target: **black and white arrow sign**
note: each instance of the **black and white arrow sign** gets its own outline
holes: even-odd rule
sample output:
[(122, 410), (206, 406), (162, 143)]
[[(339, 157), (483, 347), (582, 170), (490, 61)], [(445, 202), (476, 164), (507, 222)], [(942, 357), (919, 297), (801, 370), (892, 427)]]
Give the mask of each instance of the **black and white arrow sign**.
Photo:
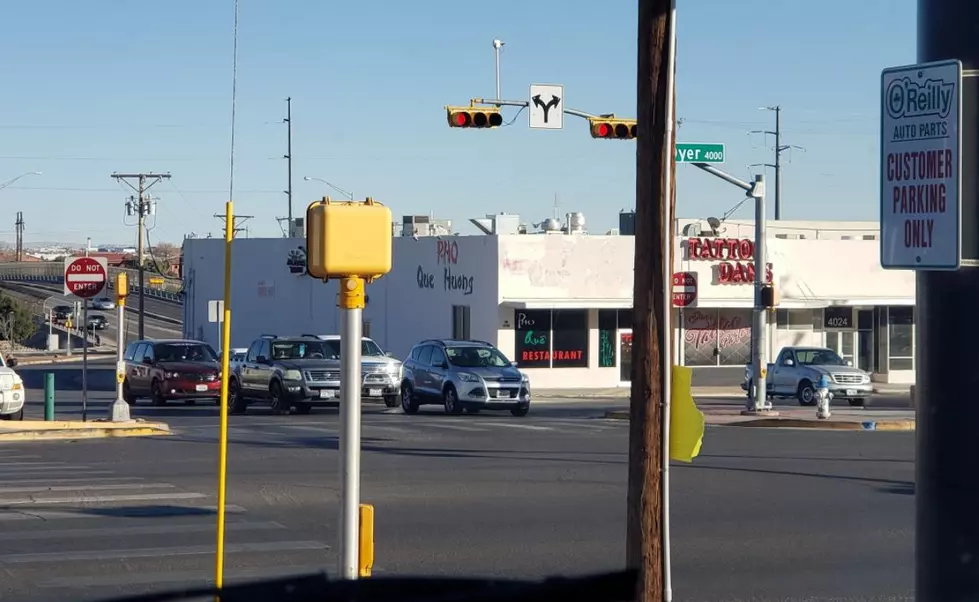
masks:
[(564, 99), (563, 85), (533, 84), (530, 88), (529, 121), (530, 129), (563, 129)]

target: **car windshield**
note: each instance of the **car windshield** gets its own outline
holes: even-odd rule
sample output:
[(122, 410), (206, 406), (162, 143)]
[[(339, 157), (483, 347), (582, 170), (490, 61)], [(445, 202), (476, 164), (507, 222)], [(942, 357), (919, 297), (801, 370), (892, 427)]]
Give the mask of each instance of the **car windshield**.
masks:
[(460, 367), (472, 368), (477, 367), (504, 367), (510, 365), (511, 362), (500, 352), (494, 348), (488, 347), (465, 346), (463, 347), (446, 347), (446, 354), (450, 363), (455, 366)]
[(812, 349), (808, 350), (797, 350), (795, 354), (798, 364), (803, 365), (846, 365), (846, 363), (838, 354), (831, 350), (827, 349)]
[(332, 349), (327, 345), (320, 341), (312, 340), (303, 340), (301, 341), (274, 341), (272, 344), (272, 360), (292, 360), (315, 359), (338, 359), (339, 355), (334, 353)]
[[(385, 355), (382, 349), (373, 341), (369, 339), (362, 339), (361, 352), (362, 357), (382, 357)], [(324, 342), (328, 347), (336, 358), (340, 358), (341, 348), (341, 341), (338, 339), (331, 339)]]
[(154, 349), (155, 360), (164, 362), (173, 361), (204, 362), (217, 361), (217, 355), (208, 345), (201, 343), (166, 343), (162, 344), (157, 344)]

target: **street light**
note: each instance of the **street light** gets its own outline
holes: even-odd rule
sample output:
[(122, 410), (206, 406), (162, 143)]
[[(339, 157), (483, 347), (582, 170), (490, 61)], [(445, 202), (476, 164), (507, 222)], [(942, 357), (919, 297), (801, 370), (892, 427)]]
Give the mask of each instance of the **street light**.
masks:
[(22, 178), (29, 176), (35, 175), (40, 176), (43, 172), (35, 171), (31, 172), (24, 173), (13, 178), (1, 184), (0, 185), (0, 190), (1, 190), (11, 185)]
[(347, 197), (351, 200), (355, 200), (353, 193), (345, 190), (321, 178), (317, 177), (304, 176), (304, 181), (317, 181), (327, 185), (328, 186), (333, 189)]

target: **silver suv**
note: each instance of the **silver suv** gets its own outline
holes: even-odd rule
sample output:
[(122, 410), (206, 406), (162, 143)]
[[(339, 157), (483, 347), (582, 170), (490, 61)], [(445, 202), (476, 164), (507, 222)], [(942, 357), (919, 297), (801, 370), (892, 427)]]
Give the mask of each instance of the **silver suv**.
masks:
[(416, 414), (420, 405), (441, 404), (447, 414), (458, 414), (464, 411), (476, 413), (482, 410), (508, 410), (515, 416), (525, 416), (530, 409), (531, 395), (529, 379), (517, 369), (514, 364), (490, 343), (470, 340), (432, 340), (421, 341), (413, 347), (404, 363), (401, 387), (401, 405), (405, 414)]
[[(377, 343), (368, 337), (363, 337), (361, 345), (362, 383), (361, 399), (383, 399), (386, 406), (392, 408), (397, 406), (400, 398), (400, 384), (402, 376), (402, 363), (389, 352), (385, 353)], [(332, 334), (330, 335), (312, 335), (326, 342), (337, 358), (340, 358), (341, 342), (340, 335)]]

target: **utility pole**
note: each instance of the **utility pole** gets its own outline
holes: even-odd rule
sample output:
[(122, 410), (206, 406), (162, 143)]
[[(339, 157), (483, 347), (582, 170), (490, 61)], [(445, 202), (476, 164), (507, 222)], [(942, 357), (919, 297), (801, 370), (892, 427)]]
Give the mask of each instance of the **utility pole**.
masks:
[(16, 262), (23, 262), (23, 236), (25, 224), (22, 211), (17, 213), (15, 225), (16, 235)]
[(775, 112), (775, 130), (755, 130), (750, 133), (770, 135), (774, 136), (775, 140), (775, 144), (774, 148), (775, 156), (774, 164), (770, 164), (764, 163), (759, 165), (773, 168), (775, 172), (774, 220), (781, 220), (781, 186), (782, 164), (781, 157), (783, 153), (791, 149), (795, 149), (805, 151), (804, 147), (793, 145), (782, 145), (781, 116), (781, 106), (776, 105), (774, 106), (763, 107), (763, 109)]
[[(140, 340), (145, 339), (145, 279), (144, 262), (145, 218), (151, 209), (152, 200), (147, 198), (146, 193), (150, 188), (160, 181), (172, 177), (169, 173), (151, 173), (122, 174), (114, 173), (110, 176), (118, 181), (124, 182), (137, 193), (137, 197), (127, 202), (127, 213), (136, 213), (138, 220), (137, 226), (138, 296), (138, 336)], [(129, 180), (134, 180), (138, 183), (134, 185)]]
[(664, 533), (667, 527), (664, 499), (665, 436), (663, 420), (667, 408), (670, 373), (665, 367), (671, 362), (669, 351), (670, 334), (666, 291), (670, 291), (672, 246), (671, 197), (672, 181), (673, 81), (670, 40), (674, 39), (672, 18), (675, 5), (671, 0), (638, 0), (637, 122), (640, 131), (637, 140), (637, 166), (634, 299), (633, 304), (634, 340), (631, 385), (627, 514), (627, 565), (640, 573), (636, 597), (637, 602), (667, 602), (671, 597), (667, 568), (668, 546), (664, 547)]
[(979, 423), (979, 407), (964, 392), (977, 383), (975, 357), (953, 341), (970, 341), (979, 335), (979, 316), (975, 311), (975, 299), (979, 297), (979, 268), (963, 259), (977, 257), (975, 232), (979, 202), (979, 183), (972, 175), (979, 166), (979, 140), (974, 134), (979, 124), (974, 108), (979, 98), (979, 38), (975, 34), (975, 23), (979, 22), (979, 4), (973, 0), (917, 0), (917, 61), (922, 63), (959, 58), (963, 67), (961, 98), (961, 189), (962, 267), (954, 271), (916, 271), (916, 425), (915, 528), (915, 599), (919, 602), (957, 602), (979, 600), (979, 515), (974, 511), (979, 505), (979, 439), (974, 436)]
[[(246, 231), (246, 239), (248, 228), (241, 225), (248, 220), (255, 217), (251, 215), (235, 215), (233, 219), (234, 223), (232, 229), (232, 235), (235, 239), (239, 232)], [(221, 219), (224, 224), (227, 220), (226, 215), (222, 214), (214, 214), (213, 217)], [(223, 230), (226, 226), (222, 226)]]
[(287, 109), (287, 116), (284, 121), (287, 125), (287, 154), (283, 157), (287, 159), (288, 181), (288, 185), (286, 193), (288, 200), (287, 224), (286, 237), (291, 237), (293, 226), (292, 181), (292, 153), (291, 149), (292, 137), (291, 106), (291, 97), (286, 97)]

